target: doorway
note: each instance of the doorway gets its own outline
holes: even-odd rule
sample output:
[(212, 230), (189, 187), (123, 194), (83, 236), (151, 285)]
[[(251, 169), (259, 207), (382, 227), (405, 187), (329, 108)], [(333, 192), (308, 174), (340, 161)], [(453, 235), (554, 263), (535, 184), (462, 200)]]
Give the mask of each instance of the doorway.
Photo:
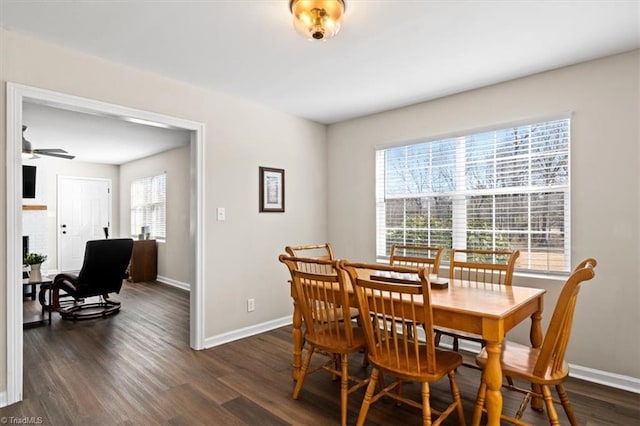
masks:
[(63, 272), (70, 271), (76, 271), (81, 268), (84, 257), (84, 250), (87, 241), (92, 240), (106, 238), (105, 230), (109, 229), (111, 221), (110, 214), (112, 210), (111, 179), (83, 178), (67, 176), (58, 176), (58, 192), (57, 213), (58, 225), (57, 229), (58, 251), (58, 269)]
[[(196, 122), (83, 98), (8, 82), (7, 87), (7, 165), (6, 173), (7, 185), (6, 215), (7, 251), (6, 283), (17, 283), (22, 275), (22, 187), (21, 183), (22, 119), (22, 110), (24, 102), (31, 102), (64, 109), (119, 118), (124, 117), (161, 123), (170, 127), (191, 131), (190, 152), (192, 176), (190, 185), (191, 199), (190, 218), (191, 240), (194, 256), (193, 265), (193, 280), (190, 292), (190, 348), (197, 349), (204, 349), (204, 299), (203, 295), (204, 265), (203, 259), (204, 245), (203, 237), (204, 233), (204, 124)], [(7, 405), (22, 400), (23, 353), (22, 306), (22, 288), (16, 285), (7, 285), (6, 295), (7, 329)]]

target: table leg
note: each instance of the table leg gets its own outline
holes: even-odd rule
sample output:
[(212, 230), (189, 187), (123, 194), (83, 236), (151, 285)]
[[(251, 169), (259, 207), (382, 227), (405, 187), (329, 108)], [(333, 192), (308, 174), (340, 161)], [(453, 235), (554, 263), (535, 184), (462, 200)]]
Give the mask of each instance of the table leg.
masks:
[(293, 341), (293, 371), (292, 373), (294, 381), (298, 379), (301, 367), (301, 356), (303, 343), (302, 330), (301, 332), (302, 320), (302, 316), (299, 307), (298, 303), (294, 297), (294, 301), (293, 320), (293, 329), (292, 333)]
[[(531, 320), (530, 341), (533, 348), (538, 348), (542, 345), (543, 337), (541, 321), (542, 319), (542, 306), (540, 310), (535, 313), (531, 316)], [(539, 411), (543, 411), (544, 404), (542, 399), (534, 397), (531, 401), (531, 405), (532, 409)], [(538, 394), (541, 394), (541, 386), (532, 383), (532, 391)]]
[(487, 413), (487, 425), (492, 426), (496, 426), (500, 425), (500, 417), (502, 410), (502, 396), (501, 392), (502, 380), (502, 373), (500, 360), (501, 354), (501, 342), (487, 342), (486, 351), (488, 356), (484, 374), (487, 388), (485, 401)]

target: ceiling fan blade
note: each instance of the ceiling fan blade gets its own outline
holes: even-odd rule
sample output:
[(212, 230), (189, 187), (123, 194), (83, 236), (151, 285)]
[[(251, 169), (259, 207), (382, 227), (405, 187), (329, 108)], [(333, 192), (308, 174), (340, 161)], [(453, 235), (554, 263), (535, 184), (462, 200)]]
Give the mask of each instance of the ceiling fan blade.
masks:
[(69, 159), (73, 159), (76, 157), (73, 155), (61, 154), (50, 152), (41, 152), (41, 150), (35, 150), (34, 153), (36, 153), (40, 155), (49, 156), (60, 158)]
[(67, 151), (59, 148), (55, 148), (53, 149), (35, 149), (34, 152), (43, 153), (47, 152), (52, 153), (68, 153)]

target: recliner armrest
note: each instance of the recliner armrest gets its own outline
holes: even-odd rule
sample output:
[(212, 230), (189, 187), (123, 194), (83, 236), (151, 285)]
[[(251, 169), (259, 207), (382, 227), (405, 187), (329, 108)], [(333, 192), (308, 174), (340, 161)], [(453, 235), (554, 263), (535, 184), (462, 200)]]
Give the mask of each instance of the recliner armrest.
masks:
[(77, 291), (77, 284), (78, 276), (73, 274), (62, 273), (55, 276), (53, 284), (55, 288), (62, 289), (69, 294), (74, 295)]

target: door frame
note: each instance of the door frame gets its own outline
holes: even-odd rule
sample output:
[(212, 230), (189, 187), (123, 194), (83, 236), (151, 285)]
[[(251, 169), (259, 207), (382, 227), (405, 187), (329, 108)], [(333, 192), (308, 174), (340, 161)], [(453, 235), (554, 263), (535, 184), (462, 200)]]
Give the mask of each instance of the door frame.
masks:
[(28, 101), (65, 109), (120, 118), (127, 117), (161, 123), (171, 127), (189, 130), (191, 134), (190, 148), (191, 168), (190, 236), (194, 255), (192, 267), (194, 280), (190, 290), (190, 347), (197, 350), (204, 349), (204, 278), (205, 274), (204, 249), (204, 208), (205, 204), (204, 191), (205, 151), (204, 147), (205, 127), (203, 123), (160, 114), (33, 87), (11, 82), (6, 82), (6, 132), (6, 284), (6, 323), (7, 327), (6, 342), (6, 404), (10, 405), (23, 399), (23, 322), (22, 287), (8, 283), (18, 283), (22, 276), (22, 204), (21, 183), (22, 179), (21, 166), (23, 102)]
[(113, 211), (112, 188), (113, 183), (111, 178), (102, 178), (78, 176), (57, 175), (56, 188), (57, 193), (56, 198), (56, 240), (57, 254), (56, 259), (57, 263), (56, 267), (57, 271), (62, 271), (61, 263), (61, 234), (60, 229), (61, 225), (60, 220), (62, 207), (60, 202), (61, 184), (62, 180), (71, 180), (96, 181), (108, 183), (108, 222), (110, 227), (113, 222), (112, 211)]

